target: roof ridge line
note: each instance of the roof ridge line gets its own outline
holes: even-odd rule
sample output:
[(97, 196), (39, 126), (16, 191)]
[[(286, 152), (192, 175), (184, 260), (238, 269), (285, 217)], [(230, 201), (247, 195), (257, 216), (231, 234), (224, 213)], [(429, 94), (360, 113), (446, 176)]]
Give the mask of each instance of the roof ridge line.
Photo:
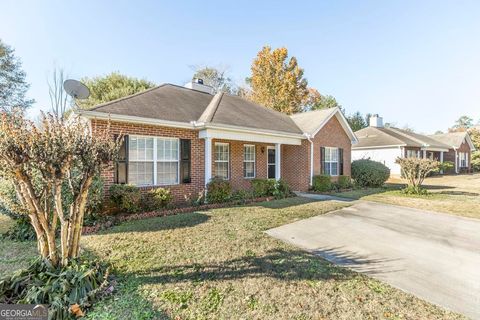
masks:
[(403, 136), (420, 143), (423, 145), (430, 145), (424, 141), (421, 140), (415, 137), (405, 133), (402, 131), (395, 128), (389, 127), (391, 128), (387, 128)]
[(211, 121), (218, 108), (220, 102), (223, 96), (223, 92), (218, 92), (218, 93), (214, 95), (212, 99), (201, 115), (198, 119), (197, 122), (201, 122), (206, 123)]
[(140, 92), (135, 93), (127, 96), (122, 97), (117, 99), (102, 103), (93, 107), (94, 108), (87, 109), (92, 111), (105, 106), (121, 101), (127, 100), (134, 97), (141, 95), (154, 90), (160, 88), (164, 86), (169, 85), (169, 83), (163, 83), (159, 85), (145, 90)]

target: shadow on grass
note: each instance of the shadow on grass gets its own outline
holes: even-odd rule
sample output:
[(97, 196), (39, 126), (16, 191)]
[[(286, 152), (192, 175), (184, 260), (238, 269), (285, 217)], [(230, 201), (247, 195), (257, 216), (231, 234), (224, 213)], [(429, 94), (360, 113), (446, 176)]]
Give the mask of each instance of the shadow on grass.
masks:
[(439, 192), (435, 192), (435, 194), (455, 195), (466, 196), (479, 196), (480, 194), (478, 193), (473, 192), (459, 191), (441, 191)]
[(207, 222), (210, 218), (210, 216), (204, 213), (198, 212), (193, 212), (191, 213), (184, 213), (172, 216), (164, 217), (156, 217), (124, 222), (113, 228), (102, 231), (101, 234), (123, 233), (128, 232), (144, 232), (166, 230), (192, 227)]
[[(157, 319), (167, 320), (171, 319), (168, 315), (154, 307), (151, 301), (147, 300), (141, 293), (141, 288), (142, 282), (137, 280), (134, 275), (129, 275), (115, 270), (111, 270), (113, 290), (111, 294), (101, 297), (94, 301), (93, 306), (87, 311), (85, 319), (103, 319), (107, 320), (116, 319), (140, 319), (144, 320)], [(88, 259), (98, 261), (103, 261), (99, 257), (89, 250), (82, 248), (82, 256)]]
[[(249, 256), (228, 260), (221, 263), (178, 265), (166, 266), (150, 270), (148, 274), (139, 274), (138, 277), (141, 282), (151, 284), (166, 284), (188, 282), (197, 283), (195, 282), (212, 281), (235, 280), (246, 278), (274, 278), (287, 281), (292, 280), (348, 280), (355, 276), (355, 273), (347, 269), (336, 266), (310, 253), (300, 250), (287, 250), (276, 249), (268, 252), (261, 257)], [(365, 259), (364, 259), (364, 263), (374, 263)]]
[(315, 200), (302, 197), (294, 196), (296, 197), (284, 198), (286, 199), (268, 201), (257, 203), (252, 206), (258, 206), (271, 209), (282, 209), (301, 205), (306, 204), (317, 201)]

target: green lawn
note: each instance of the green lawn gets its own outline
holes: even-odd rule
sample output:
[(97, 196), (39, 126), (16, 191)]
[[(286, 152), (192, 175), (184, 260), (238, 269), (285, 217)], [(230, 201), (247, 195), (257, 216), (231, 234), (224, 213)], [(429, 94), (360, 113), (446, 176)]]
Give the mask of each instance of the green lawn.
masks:
[[(378, 281), (333, 265), (319, 258), (270, 237), (263, 232), (267, 229), (297, 220), (332, 211), (348, 204), (331, 201), (315, 202), (302, 198), (293, 198), (248, 206), (215, 210), (128, 222), (99, 234), (82, 237), (82, 247), (91, 254), (112, 264), (118, 276), (117, 292), (111, 297), (98, 303), (88, 315), (90, 319), (381, 319), (457, 319), (462, 317), (432, 305)], [(12, 254), (11, 242), (6, 242), (0, 248), (0, 256)]]
[(424, 196), (403, 195), (399, 189), (403, 186), (401, 180), (391, 180), (389, 184), (384, 188), (378, 188), (362, 189), (336, 194), (338, 196), (350, 198), (381, 202), (390, 204), (406, 206), (421, 209), (441, 212), (473, 218), (480, 218), (480, 174), (470, 174), (472, 175), (444, 176), (433, 177), (425, 180), (425, 186), (431, 194)]

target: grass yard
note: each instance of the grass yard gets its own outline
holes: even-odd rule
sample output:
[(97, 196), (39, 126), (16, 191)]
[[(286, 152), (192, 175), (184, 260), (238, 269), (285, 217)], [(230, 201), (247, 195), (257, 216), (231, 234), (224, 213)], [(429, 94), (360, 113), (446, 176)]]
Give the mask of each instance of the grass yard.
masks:
[[(291, 198), (251, 206), (237, 207), (128, 222), (96, 235), (85, 236), (82, 240), (82, 247), (90, 253), (112, 264), (119, 276), (117, 291), (113, 296), (98, 303), (88, 315), (88, 319), (458, 319), (463, 317), (430, 304), (378, 281), (333, 265), (317, 257), (267, 236), (264, 231), (270, 228), (337, 209), (348, 204), (331, 201), (315, 202), (302, 198)], [(15, 255), (19, 248), (12, 248), (10, 242), (0, 245), (0, 257)], [(14, 266), (11, 262), (9, 269), (0, 269), (2, 273), (14, 271)], [(23, 253), (20, 260), (29, 259)], [(25, 247), (20, 250), (31, 250)]]
[(400, 190), (403, 186), (403, 181), (399, 179), (389, 180), (389, 184), (384, 188), (380, 188), (362, 189), (336, 194), (338, 196), (356, 199), (360, 199), (410, 207), (427, 210), (448, 213), (456, 215), (474, 218), (480, 218), (480, 173), (468, 175), (454, 175), (433, 177), (425, 180), (425, 186), (431, 194), (424, 196), (403, 195)]

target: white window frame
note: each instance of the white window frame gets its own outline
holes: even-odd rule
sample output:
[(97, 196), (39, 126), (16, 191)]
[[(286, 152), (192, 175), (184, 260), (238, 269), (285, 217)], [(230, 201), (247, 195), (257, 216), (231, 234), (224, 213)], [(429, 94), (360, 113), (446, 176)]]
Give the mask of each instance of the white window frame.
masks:
[[(467, 168), (468, 166), (468, 157), (466, 152), (460, 152), (459, 155), (459, 164), (460, 168)], [(462, 164), (465, 163), (465, 165)]]
[[(419, 157), (419, 152), (416, 150), (408, 149), (407, 148), (405, 157), (408, 158), (419, 158), (420, 156)], [(414, 156), (409, 156), (409, 154), (412, 155)]]
[[(214, 177), (218, 177), (217, 172), (217, 163), (227, 163), (227, 178), (223, 180), (229, 180), (231, 175), (230, 172), (230, 145), (229, 143), (221, 142), (216, 142), (215, 141), (213, 150), (214, 156), (213, 158), (214, 162)], [(227, 146), (228, 150), (227, 155), (227, 160), (217, 160), (216, 157), (216, 147), (217, 145)]]
[[(340, 166), (339, 152), (339, 148), (337, 147), (324, 147), (325, 153), (324, 159), (325, 167), (326, 167), (324, 171), (327, 172), (326, 168), (329, 167), (329, 173), (327, 173), (331, 176), (339, 176), (339, 170), (340, 172), (339, 164)], [(332, 157), (332, 156), (335, 152), (336, 156), (336, 161), (331, 161)], [(333, 168), (336, 167), (336, 174), (332, 174), (332, 168)], [(329, 161), (327, 161), (327, 153), (329, 154), (330, 158), (330, 161)]]
[[(243, 147), (243, 175), (245, 179), (254, 179), (256, 176), (256, 146), (251, 144), (244, 144)], [(245, 163), (253, 163), (253, 176), (249, 177), (250, 176), (245, 176)], [(245, 159), (246, 153), (246, 147), (253, 147), (253, 160), (247, 160)]]
[[(128, 135), (132, 138), (153, 138), (153, 160), (137, 161), (132, 161), (130, 158), (130, 148), (128, 151), (128, 162), (149, 162), (153, 161), (153, 184), (151, 185), (148, 184), (144, 185), (136, 185), (139, 187), (149, 187), (175, 185), (179, 185), (180, 175), (180, 140), (179, 138), (159, 136), (137, 135)], [(173, 183), (159, 183), (157, 177), (158, 174), (157, 167), (158, 162), (177, 162), (177, 180)], [(177, 160), (159, 160), (157, 153), (157, 140), (175, 140), (177, 143)]]

